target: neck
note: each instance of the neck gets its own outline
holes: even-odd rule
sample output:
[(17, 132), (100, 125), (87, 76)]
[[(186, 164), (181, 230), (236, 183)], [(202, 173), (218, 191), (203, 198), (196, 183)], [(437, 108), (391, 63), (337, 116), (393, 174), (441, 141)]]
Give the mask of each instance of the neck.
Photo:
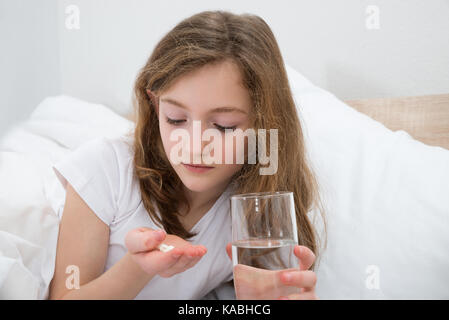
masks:
[(227, 182), (213, 188), (203, 192), (198, 192), (192, 191), (184, 186), (184, 191), (191, 208), (191, 211), (202, 211), (210, 209), (216, 201), (225, 190), (229, 182)]

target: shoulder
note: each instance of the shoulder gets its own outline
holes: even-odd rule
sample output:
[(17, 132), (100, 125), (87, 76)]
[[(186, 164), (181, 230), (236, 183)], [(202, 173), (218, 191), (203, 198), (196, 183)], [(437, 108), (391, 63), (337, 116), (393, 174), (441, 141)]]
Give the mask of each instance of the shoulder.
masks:
[(123, 135), (111, 138), (107, 137), (102, 137), (98, 139), (109, 145), (117, 151), (121, 155), (132, 155), (134, 146), (133, 145), (134, 139), (132, 136), (128, 135)]
[(88, 141), (76, 147), (65, 156), (53, 165), (53, 169), (62, 185), (65, 189), (68, 181), (77, 192), (95, 213), (108, 225), (117, 219), (124, 211), (129, 212), (130, 208), (137, 207), (140, 199), (140, 193), (136, 194), (136, 182), (133, 177), (133, 154), (132, 150), (133, 146), (131, 137), (121, 136), (116, 138), (99, 137)]
[(132, 139), (127, 136), (119, 136), (114, 138), (102, 137), (95, 138), (83, 144), (73, 151), (69, 158), (76, 158), (79, 164), (83, 164), (86, 171), (92, 171), (91, 175), (101, 175), (106, 178), (109, 178), (113, 181), (121, 183), (125, 175), (131, 170), (133, 162), (133, 148)]
[(133, 159), (134, 152), (133, 151), (133, 138), (129, 136), (119, 136), (114, 138), (104, 137), (100, 137), (93, 140), (87, 143), (92, 145), (89, 146), (92, 148), (98, 147), (105, 151), (109, 152), (111, 156), (112, 156), (122, 163), (127, 162)]
[(118, 179), (119, 183), (118, 198), (118, 212), (113, 222), (117, 223), (125, 219), (135, 212), (141, 202), (141, 195), (138, 180), (135, 174), (134, 165), (134, 137), (127, 135), (129, 136), (121, 136), (113, 138), (102, 138), (102, 143), (107, 145), (114, 154), (115, 161), (117, 166), (119, 176)]
[(117, 180), (122, 185), (123, 182), (131, 183), (131, 181), (127, 181), (129, 175), (132, 175), (134, 154), (133, 149), (133, 142), (132, 137), (126, 136), (120, 136), (115, 138), (101, 137), (96, 139), (91, 142), (90, 148), (98, 150), (100, 158), (104, 167), (110, 167), (117, 175)]
[(130, 135), (123, 135), (114, 138), (104, 137), (98, 139), (98, 143), (102, 144), (103, 148), (107, 149), (111, 157), (115, 158), (111, 162), (113, 163), (117, 173), (118, 190), (117, 193), (117, 212), (111, 224), (116, 224), (127, 219), (132, 215), (133, 215), (141, 203), (142, 200), (138, 180), (135, 174), (134, 165), (134, 137)]

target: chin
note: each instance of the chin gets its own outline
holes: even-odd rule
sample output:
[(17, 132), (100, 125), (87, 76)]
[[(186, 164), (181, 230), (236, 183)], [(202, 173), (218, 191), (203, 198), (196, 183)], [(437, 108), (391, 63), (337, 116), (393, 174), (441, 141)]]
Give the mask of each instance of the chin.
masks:
[(202, 192), (209, 191), (224, 184), (240, 167), (237, 166), (230, 171), (228, 167), (227, 170), (223, 170), (223, 168), (217, 167), (211, 171), (207, 173), (194, 173), (190, 172), (181, 165), (178, 165), (173, 168), (186, 188), (193, 192)]
[(209, 177), (187, 177), (183, 176), (185, 177), (179, 177), (186, 188), (193, 192), (204, 192), (210, 190), (216, 186), (216, 181), (214, 181)]
[(174, 166), (174, 169), (180, 179), (186, 188), (194, 192), (203, 192), (209, 190), (217, 185), (217, 179), (212, 176), (208, 174), (198, 174), (187, 172), (185, 168), (181, 167), (183, 165)]

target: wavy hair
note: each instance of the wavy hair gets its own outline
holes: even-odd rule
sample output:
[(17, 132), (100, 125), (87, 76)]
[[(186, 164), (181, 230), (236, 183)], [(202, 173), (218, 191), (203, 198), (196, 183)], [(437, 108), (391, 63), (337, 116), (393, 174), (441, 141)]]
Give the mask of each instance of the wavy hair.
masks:
[[(270, 28), (263, 19), (256, 15), (246, 14), (239, 15), (224, 11), (204, 11), (181, 21), (158, 42), (151, 55), (139, 73), (135, 82), (133, 100), (136, 126), (134, 133), (134, 163), (135, 173), (139, 182), (143, 203), (153, 221), (164, 228), (166, 232), (187, 239), (195, 235), (184, 228), (179, 219), (180, 214), (178, 210), (182, 204), (190, 208), (182, 189), (182, 183), (166, 157), (161, 140), (156, 109), (157, 97), (181, 76), (206, 64), (219, 63), (227, 59), (231, 60), (240, 68), (244, 87), (249, 91), (252, 103), (253, 128), (278, 128), (278, 169), (275, 175), (259, 175), (260, 164), (243, 164), (241, 170), (234, 175), (233, 180), (237, 187), (235, 194), (286, 190), (294, 192), (294, 198), (299, 244), (309, 247), (318, 258), (319, 238), (308, 215), (312, 208), (317, 208), (324, 218), (317, 182), (305, 154), (303, 133), (296, 110), (283, 61), (277, 42)], [(147, 94), (148, 89), (153, 95)], [(156, 208), (160, 213), (159, 217)]]

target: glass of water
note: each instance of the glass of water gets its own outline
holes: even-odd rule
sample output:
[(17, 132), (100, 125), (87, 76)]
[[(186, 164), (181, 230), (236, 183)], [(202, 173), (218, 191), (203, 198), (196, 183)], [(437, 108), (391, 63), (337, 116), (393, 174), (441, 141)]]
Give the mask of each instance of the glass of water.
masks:
[(293, 193), (286, 191), (266, 192), (235, 195), (231, 197), (232, 233), (232, 255), (235, 293), (238, 300), (271, 300), (294, 293), (301, 293), (299, 288), (285, 285), (281, 282), (280, 273), (288, 269), (299, 270), (299, 262), (293, 251), (298, 242), (297, 228)]

